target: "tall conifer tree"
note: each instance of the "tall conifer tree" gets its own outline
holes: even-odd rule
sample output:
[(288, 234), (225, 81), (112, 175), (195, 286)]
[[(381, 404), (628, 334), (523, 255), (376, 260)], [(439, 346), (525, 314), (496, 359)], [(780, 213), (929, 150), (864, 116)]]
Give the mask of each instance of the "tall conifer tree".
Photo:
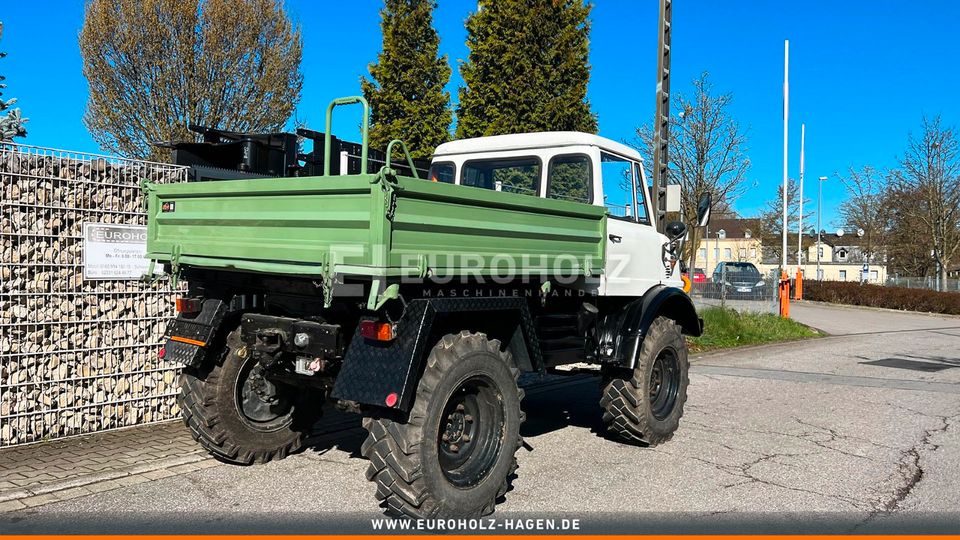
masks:
[[(6, 78), (0, 75), (0, 141), (4, 141), (11, 140), (15, 137), (25, 137), (27, 133), (23, 125), (28, 120), (20, 115), (20, 110), (16, 108), (10, 109), (13, 104), (16, 103), (16, 99), (3, 100), (2, 95), (2, 90), (7, 86), (1, 82)], [(3, 25), (0, 21), (0, 37), (2, 37)], [(0, 59), (5, 56), (5, 52), (0, 52)]]
[(597, 122), (586, 96), (590, 70), (588, 61), (591, 6), (580, 0), (479, 0), (477, 12), (467, 18), (469, 60), (460, 67), (466, 85), (460, 89), (457, 122), (457, 136), (461, 138), (511, 133), (563, 130), (597, 132)]
[(452, 113), (449, 105), (450, 95), (444, 88), (452, 74), (446, 56), (438, 56), (439, 37), (432, 25), (435, 3), (429, 0), (385, 0), (385, 6), (381, 11), (382, 22), (383, 48), (376, 62), (368, 66), (372, 80), (363, 77), (361, 81), (362, 90), (371, 107), (370, 143), (373, 148), (385, 150), (390, 140), (398, 138), (406, 143), (414, 157), (430, 157), (436, 146), (448, 140)]

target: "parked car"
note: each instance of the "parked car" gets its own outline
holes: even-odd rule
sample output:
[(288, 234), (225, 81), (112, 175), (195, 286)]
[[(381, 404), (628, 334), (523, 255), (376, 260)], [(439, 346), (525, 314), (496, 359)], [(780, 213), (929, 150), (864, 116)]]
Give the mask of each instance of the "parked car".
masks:
[(765, 296), (767, 289), (767, 285), (758, 269), (754, 264), (747, 262), (720, 262), (715, 269), (712, 276), (712, 280), (716, 285), (713, 292), (716, 296), (731, 299), (759, 300)]
[(703, 268), (695, 268), (691, 276), (689, 269), (685, 262), (681, 261), (680, 264), (681, 270), (681, 274), (689, 279), (693, 283), (703, 283), (707, 282), (707, 277)]

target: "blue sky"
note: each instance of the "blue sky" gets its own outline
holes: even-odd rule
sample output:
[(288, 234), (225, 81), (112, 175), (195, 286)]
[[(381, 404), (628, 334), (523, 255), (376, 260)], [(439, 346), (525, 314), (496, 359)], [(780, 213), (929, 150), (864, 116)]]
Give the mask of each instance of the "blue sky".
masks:
[[(674, 92), (685, 92), (699, 72), (709, 71), (716, 90), (735, 94), (731, 113), (749, 131), (750, 191), (734, 204), (737, 210), (748, 217), (774, 196), (782, 175), (782, 40), (791, 39), (790, 174), (798, 175), (800, 123), (807, 124), (806, 159), (807, 197), (815, 202), (816, 177), (824, 175), (832, 177), (824, 186), (824, 224), (832, 223), (845, 192), (833, 175), (851, 166), (871, 165), (883, 169), (895, 166), (910, 131), (918, 128), (922, 114), (942, 114), (947, 125), (960, 125), (960, 42), (955, 38), (960, 18), (960, 3), (947, 0), (910, 2), (888, 0), (810, 1), (773, 1), (674, 0), (673, 73)], [(62, 0), (34, 2), (4, 0), (4, 34), (0, 47), (9, 54), (0, 64), (9, 86), (4, 97), (17, 97), (24, 114), (29, 118), (27, 143), (83, 151), (99, 150), (81, 122), (87, 96), (76, 40), (82, 22), (83, 2)], [(594, 0), (589, 95), (603, 135), (616, 140), (632, 139), (634, 128), (653, 117), (656, 64), (657, 0)], [(287, 0), (290, 11), (303, 27), (305, 84), (297, 115), (315, 129), (322, 129), (324, 108), (332, 97), (359, 93), (359, 78), (380, 49), (378, 0), (354, 0), (350, 2)], [(463, 23), (474, 2), (439, 0), (435, 24), (441, 36), (441, 52), (448, 54), (455, 71), (449, 86), (455, 100), (460, 80), (457, 65), (468, 56)], [(335, 125), (335, 131), (346, 138), (355, 138), (356, 120), (348, 112)]]

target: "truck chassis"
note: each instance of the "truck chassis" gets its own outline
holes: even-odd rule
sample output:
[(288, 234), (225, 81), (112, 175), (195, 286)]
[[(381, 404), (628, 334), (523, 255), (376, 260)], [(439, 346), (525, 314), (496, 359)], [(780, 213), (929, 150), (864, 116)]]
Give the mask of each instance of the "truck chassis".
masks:
[[(185, 422), (196, 440), (218, 460), (239, 464), (262, 463), (298, 452), (326, 402), (363, 416), (368, 435), (361, 452), (370, 462), (366, 477), (376, 484), (376, 496), (388, 514), (413, 517), (481, 516), (492, 512), (516, 473), (524, 392), (516, 383), (521, 372), (566, 373), (569, 365), (589, 366), (600, 374), (602, 419), (612, 434), (635, 444), (656, 445), (668, 441), (679, 426), (688, 387), (686, 335), (700, 335), (703, 326), (687, 294), (676, 284), (676, 252), (685, 227), (671, 223), (668, 237), (640, 229), (645, 238), (657, 238), (655, 275), (639, 276), (648, 285), (633, 289), (637, 294), (602, 294), (624, 290), (590, 284), (609, 279), (600, 268), (610, 256), (606, 243), (631, 242), (630, 234), (608, 234), (603, 207), (396, 177), (390, 166), (392, 144), (379, 174), (308, 178), (302, 183), (266, 179), (210, 182), (197, 186), (148, 186), (148, 254), (189, 285), (188, 295), (178, 301), (179, 316), (169, 325), (161, 356), (184, 365), (179, 401)], [(396, 266), (393, 252), (409, 238), (423, 238), (407, 214), (414, 209), (429, 210), (430, 205), (475, 204), (478, 216), (498, 216), (516, 228), (514, 239), (545, 225), (529, 241), (533, 254), (548, 252), (552, 245), (578, 248), (584, 256), (579, 277), (569, 282), (526, 271), (508, 281), (461, 273), (452, 294), (442, 265), (426, 265), (417, 256), (411, 269)], [(268, 204), (297, 204), (292, 188), (336, 212), (335, 198), (369, 218), (369, 258), (350, 264), (331, 255), (313, 264), (290, 243), (240, 251), (239, 240), (224, 237), (222, 246), (200, 240), (225, 233), (209, 227), (238, 220), (231, 210), (259, 223), (291, 223), (309, 213), (280, 205), (266, 214)], [(304, 246), (314, 247), (336, 232), (356, 226), (340, 218), (313, 232), (305, 227)], [(452, 217), (446, 227), (462, 237), (464, 225)], [(244, 229), (242, 240), (269, 233), (268, 229)], [(439, 251), (455, 249), (441, 233), (435, 240)], [(363, 102), (362, 98), (336, 99), (327, 112), (342, 103)], [(251, 205), (252, 196), (272, 197)], [(616, 231), (634, 231), (618, 223)], [(442, 233), (445, 217), (436, 218)]]

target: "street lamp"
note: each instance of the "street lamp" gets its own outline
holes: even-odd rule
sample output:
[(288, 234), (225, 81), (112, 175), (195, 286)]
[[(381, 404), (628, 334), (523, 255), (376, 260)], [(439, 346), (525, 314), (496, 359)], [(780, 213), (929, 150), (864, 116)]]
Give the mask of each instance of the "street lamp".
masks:
[(822, 281), (821, 260), (821, 253), (822, 249), (821, 245), (822, 229), (822, 188), (823, 182), (827, 180), (827, 176), (820, 176), (818, 184), (818, 209), (817, 213), (818, 217), (817, 234), (817, 280)]

